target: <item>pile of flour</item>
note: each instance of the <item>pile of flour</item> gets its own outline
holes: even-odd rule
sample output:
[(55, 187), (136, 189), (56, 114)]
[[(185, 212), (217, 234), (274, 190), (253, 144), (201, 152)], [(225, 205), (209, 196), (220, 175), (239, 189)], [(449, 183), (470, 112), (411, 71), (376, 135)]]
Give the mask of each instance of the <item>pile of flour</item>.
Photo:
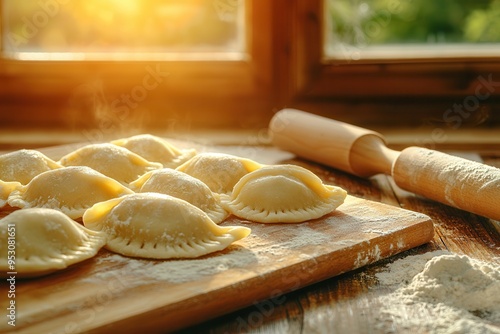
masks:
[(380, 313), (380, 329), (399, 328), (417, 329), (424, 333), (452, 334), (465, 333), (500, 333), (500, 265), (496, 263), (486, 263), (461, 255), (439, 251), (415, 256), (410, 256), (388, 265), (385, 271), (375, 274), (381, 286), (395, 286), (395, 291), (380, 297), (381, 306)]

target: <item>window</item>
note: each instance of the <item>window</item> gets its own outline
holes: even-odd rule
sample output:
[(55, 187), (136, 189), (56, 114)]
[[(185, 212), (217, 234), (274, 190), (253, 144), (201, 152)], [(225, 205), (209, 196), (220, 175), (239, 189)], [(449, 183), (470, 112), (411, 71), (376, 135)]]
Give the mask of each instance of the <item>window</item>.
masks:
[(325, 56), (332, 59), (344, 59), (348, 61), (366, 59), (374, 59), (442, 57), (485, 56), (498, 54), (500, 38), (500, 24), (494, 19), (500, 17), (500, 2), (493, 0), (470, 1), (466, 0), (444, 1), (416, 0), (373, 0), (361, 1), (339, 0), (328, 0), (326, 4), (325, 21), (326, 25)]
[(49, 126), (79, 129), (96, 127), (107, 132), (138, 127), (160, 127), (166, 129), (201, 126), (223, 127), (230, 126), (247, 127), (265, 123), (272, 105), (273, 87), (271, 40), (271, 4), (266, 0), (119, 0), (46, 0), (34, 1), (0, 0), (1, 5), (0, 112), (0, 124), (11, 126)]
[(187, 0), (183, 1), (161, 0), (142, 1), (138, 0), (104, 0), (66, 1), (57, 0), (29, 1), (4, 0), (4, 50), (7, 56), (23, 59), (94, 59), (121, 59), (134, 58), (139, 59), (156, 58), (180, 59), (184, 58), (211, 59), (242, 59), (246, 51), (245, 38), (244, 2), (236, 0)]
[(500, 39), (500, 2), (496, 0), (487, 0), (475, 1), (465, 0), (443, 1), (421, 0), (367, 0), (363, 1), (339, 0), (328, 0), (325, 16), (326, 30), (325, 57), (335, 59), (344, 59), (348, 61), (365, 59), (416, 58), (434, 58), (480, 57), (498, 55)]
[[(346, 23), (351, 4), (361, 5), (361, 10), (373, 14), (367, 17), (367, 23), (384, 19), (375, 17), (371, 5), (388, 4), (392, 6), (399, 3), (401, 7), (414, 6), (423, 0), (368, 0), (364, 1), (324, 0), (299, 0), (293, 2), (290, 12), (294, 19), (289, 38), (294, 40), (289, 69), (294, 74), (288, 85), (288, 98), (292, 99), (296, 107), (357, 124), (384, 126), (392, 125), (414, 127), (434, 122), (449, 125), (446, 121), (448, 115), (447, 111), (455, 105), (459, 105), (469, 97), (475, 97), (483, 82), (489, 82), (488, 96), (475, 104), (470, 116), (462, 116), (461, 126), (474, 125), (474, 112), (488, 115), (482, 126), (499, 124), (500, 116), (500, 47), (491, 43), (499, 38), (492, 37), (466, 52), (449, 51), (449, 46), (433, 49), (427, 44), (426, 48), (432, 52), (418, 54), (420, 41), (403, 46), (393, 37), (382, 38), (386, 31), (375, 34), (380, 41), (373, 39), (356, 45), (354, 19)], [(477, 15), (498, 15), (489, 11), (499, 4), (494, 0), (473, 11)], [(484, 1), (457, 1), (433, 1), (435, 5), (445, 3), (480, 4)], [(336, 27), (332, 22), (332, 18), (344, 17), (344, 26), (338, 23)], [(370, 36), (369, 27), (360, 23), (364, 30), (360, 36)], [(407, 29), (416, 29), (423, 24), (420, 19)], [(497, 24), (498, 20), (490, 19), (488, 24)], [(411, 49), (409, 56), (405, 56), (405, 48)], [(480, 48), (487, 43), (486, 52)], [(392, 23), (397, 21), (395, 17), (391, 17)], [(438, 15), (444, 15), (443, 11), (438, 11)], [(343, 53), (347, 47), (347, 56)]]
[[(500, 65), (498, 0), (464, 1), (394, 0), (74, 0), (0, 0), (1, 57), (0, 62), (0, 124), (112, 129), (152, 126), (166, 129), (192, 127), (265, 127), (275, 111), (285, 107), (294, 107), (364, 126), (379, 125), (418, 126), (431, 119), (442, 122), (449, 109), (475, 96), (486, 81), (489, 88), (466, 118), (462, 112), (463, 125), (472, 124), (476, 112), (485, 115), (482, 125), (496, 125), (500, 120)], [(436, 30), (432, 16), (447, 19)], [(188, 30), (175, 30), (180, 26)]]

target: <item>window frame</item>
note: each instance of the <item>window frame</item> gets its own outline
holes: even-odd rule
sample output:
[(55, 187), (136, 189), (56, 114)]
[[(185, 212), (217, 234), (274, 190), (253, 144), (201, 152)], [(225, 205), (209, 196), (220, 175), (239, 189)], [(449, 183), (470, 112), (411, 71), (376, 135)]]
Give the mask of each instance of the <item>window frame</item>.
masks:
[[(125, 60), (121, 61), (103, 60), (73, 61), (17, 60), (0, 56), (0, 123), (22, 126), (26, 124), (51, 127), (68, 127), (89, 126), (94, 115), (90, 112), (76, 120), (68, 117), (67, 113), (74, 114), (78, 111), (71, 112), (71, 100), (76, 90), (87, 83), (98, 82), (103, 88), (107, 103), (114, 102), (125, 94), (130, 94), (137, 87), (144, 86), (155, 71), (158, 85), (153, 89), (147, 91), (147, 98), (130, 105), (129, 114), (138, 114), (142, 111), (148, 114), (149, 119), (143, 120), (144, 126), (163, 127), (221, 127), (234, 126), (247, 127), (267, 121), (268, 110), (272, 108), (272, 100), (275, 78), (272, 72), (273, 57), (271, 48), (272, 40), (272, 6), (270, 1), (264, 0), (245, 1), (245, 13), (247, 45), (247, 54), (243, 59), (229, 60)], [(0, 10), (0, 37), (2, 14)]]
[[(469, 96), (474, 96), (482, 78), (493, 77), (495, 82), (500, 82), (500, 57), (471, 57), (396, 59), (392, 58), (352, 61), (325, 59), (323, 47), (326, 38), (323, 28), (325, 21), (325, 0), (297, 0), (292, 2), (288, 10), (291, 17), (291, 27), (288, 39), (292, 40), (289, 64), (289, 70), (294, 78), (289, 81), (286, 100), (290, 101), (295, 107), (342, 120), (365, 125), (384, 126), (399, 125), (406, 126), (424, 125), (423, 120), (439, 118), (440, 122), (446, 110)], [(491, 116), (488, 124), (498, 124), (500, 120), (500, 87), (490, 94), (486, 101), (481, 101), (483, 105), (491, 110)], [(465, 118), (463, 124), (468, 123)]]
[[(97, 79), (105, 89), (108, 102), (112, 102), (143, 82), (148, 68), (158, 68), (168, 75), (159, 87), (149, 92), (147, 98), (131, 111), (128, 121), (148, 126), (180, 130), (193, 127), (246, 128), (265, 128), (274, 112), (285, 107), (292, 107), (367, 127), (394, 126), (424, 126), (428, 120), (436, 120), (442, 123), (446, 112), (454, 105), (475, 94), (481, 79), (492, 77), (495, 82), (500, 81), (500, 57), (477, 58), (393, 59), (349, 62), (325, 60), (323, 53), (324, 31), (324, 0), (247, 0), (246, 11), (248, 46), (248, 57), (242, 60), (218, 61), (22, 61), (0, 58), (0, 125), (73, 128), (110, 126), (90, 121), (94, 116), (82, 107), (76, 111), (68, 102), (76, 89), (84, 83)], [(500, 89), (495, 89), (480, 105), (491, 114), (483, 126), (500, 125)], [(471, 118), (463, 118), (461, 125), (475, 125)], [(143, 118), (134, 119), (138, 115), (147, 115)]]

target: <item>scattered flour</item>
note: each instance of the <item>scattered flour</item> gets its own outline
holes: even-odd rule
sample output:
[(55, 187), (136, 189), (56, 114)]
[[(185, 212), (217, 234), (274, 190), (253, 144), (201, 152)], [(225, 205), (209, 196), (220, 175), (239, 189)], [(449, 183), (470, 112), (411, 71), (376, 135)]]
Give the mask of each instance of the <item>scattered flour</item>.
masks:
[[(171, 283), (182, 283), (199, 280), (205, 277), (213, 275), (237, 268), (242, 268), (258, 261), (255, 255), (243, 248), (234, 250), (226, 254), (221, 254), (199, 259), (156, 261), (130, 258), (115, 254), (99, 259), (110, 265), (119, 265), (123, 264), (120, 271), (128, 276), (136, 278), (136, 285), (141, 285), (149, 281), (163, 281)], [(117, 274), (107, 271), (94, 274), (91, 280), (104, 280)]]
[[(270, 253), (274, 256), (282, 256), (290, 253), (290, 250), (297, 250), (307, 246), (316, 246), (321, 245), (329, 241), (331, 241), (332, 237), (326, 233), (320, 232), (313, 229), (307, 226), (294, 226), (294, 234), (289, 236), (289, 239), (283, 241), (279, 243), (274, 244), (262, 249), (264, 249), (266, 253)], [(266, 255), (261, 253), (260, 251), (259, 255)]]
[(354, 267), (358, 268), (360, 267), (376, 261), (380, 260), (381, 255), (381, 251), (379, 245), (375, 245), (372, 249), (371, 247), (367, 252), (359, 252), (356, 259), (354, 263)]
[[(397, 286), (396, 291), (380, 297), (381, 306), (380, 315), (380, 329), (393, 327), (398, 328), (419, 329), (423, 333), (451, 334), (488, 333), (500, 333), (500, 264), (486, 263), (464, 256), (440, 251), (415, 256), (411, 256), (388, 265), (388, 270), (375, 275), (382, 286)], [(411, 315), (418, 315), (412, 319)]]
[[(253, 234), (249, 235), (247, 242), (251, 244), (251, 250), (245, 247), (234, 247), (228, 251), (215, 253), (199, 259), (195, 259), (158, 261), (125, 257), (117, 254), (111, 254), (99, 258), (98, 262), (114, 269), (107, 271), (97, 272), (85, 280), (96, 284), (120, 275), (130, 280), (127, 284), (131, 286), (137, 286), (154, 282), (166, 282), (176, 284), (197, 281), (207, 277), (223, 273), (231, 274), (232, 269), (245, 271), (252, 264), (254, 269), (256, 264), (264, 264), (264, 268), (269, 264), (275, 264), (281, 260), (285, 260), (287, 256), (296, 256), (299, 261), (308, 260), (314, 257), (315, 251), (314, 246), (319, 246), (326, 242), (331, 241), (331, 236), (326, 233), (317, 231), (310, 227), (306, 226), (297, 226), (289, 232), (283, 240), (276, 244), (270, 242), (270, 236), (265, 233)], [(302, 248), (310, 245), (307, 254), (301, 253)], [(262, 229), (267, 228), (265, 225)]]
[(437, 256), (451, 253), (444, 251), (435, 251), (416, 256), (410, 256), (392, 263), (387, 266), (388, 270), (377, 273), (376, 276), (380, 284), (388, 286), (389, 285), (393, 285), (408, 284), (415, 275), (422, 271), (428, 261)]

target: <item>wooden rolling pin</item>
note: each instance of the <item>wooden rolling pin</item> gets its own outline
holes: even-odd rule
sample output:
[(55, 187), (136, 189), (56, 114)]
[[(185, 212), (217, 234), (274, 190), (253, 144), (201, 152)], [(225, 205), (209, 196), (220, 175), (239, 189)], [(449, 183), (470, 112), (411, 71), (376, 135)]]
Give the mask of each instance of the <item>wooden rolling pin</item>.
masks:
[(490, 166), (424, 148), (410, 147), (400, 152), (387, 148), (385, 140), (381, 134), (363, 128), (293, 109), (284, 109), (275, 114), (270, 123), (270, 133), (273, 144), (298, 156), (363, 177), (367, 177), (380, 173), (391, 175), (398, 186), (404, 189), (454, 207), (500, 221), (500, 169)]

